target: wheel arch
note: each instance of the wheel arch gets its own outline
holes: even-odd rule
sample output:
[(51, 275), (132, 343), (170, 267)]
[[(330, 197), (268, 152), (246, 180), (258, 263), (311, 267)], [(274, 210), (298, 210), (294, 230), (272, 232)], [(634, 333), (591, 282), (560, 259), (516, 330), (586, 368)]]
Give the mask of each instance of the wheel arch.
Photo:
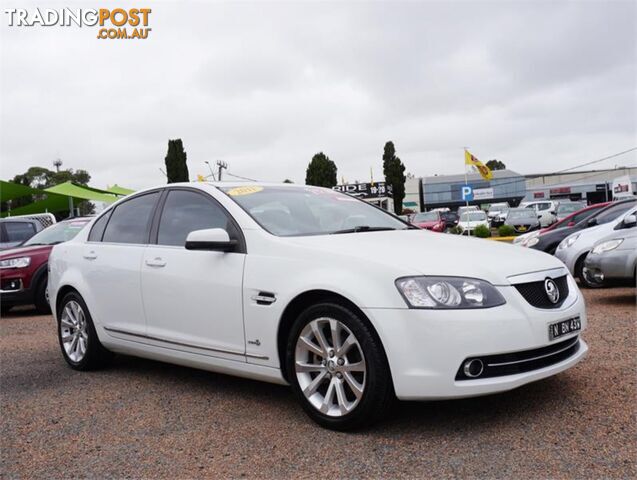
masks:
[[(362, 310), (352, 301), (341, 294), (329, 290), (319, 289), (314, 289), (299, 294), (289, 302), (282, 313), (277, 332), (277, 350), (281, 371), (285, 380), (289, 382), (287, 367), (287, 363), (285, 357), (287, 340), (291, 327), (298, 316), (308, 307), (319, 303), (330, 302), (338, 304), (352, 310), (369, 328), (375, 339), (381, 347), (385, 359), (389, 365), (384, 346), (379, 335), (372, 323)], [(391, 376), (391, 367), (389, 370)]]
[(57, 291), (55, 306), (56, 312), (53, 313), (57, 316), (57, 310), (59, 307), (60, 303), (64, 297), (66, 295), (71, 292), (74, 292), (81, 296), (80, 292), (73, 286), (69, 284), (68, 284), (61, 286)]

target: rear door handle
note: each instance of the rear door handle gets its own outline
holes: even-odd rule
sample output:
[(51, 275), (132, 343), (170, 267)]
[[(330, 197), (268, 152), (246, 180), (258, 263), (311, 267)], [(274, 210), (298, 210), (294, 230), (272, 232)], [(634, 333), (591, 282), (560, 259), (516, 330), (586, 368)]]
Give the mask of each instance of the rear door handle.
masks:
[(156, 257), (155, 259), (151, 260), (146, 260), (145, 262), (147, 266), (154, 267), (163, 267), (166, 265), (166, 261), (163, 261), (161, 257)]
[(95, 252), (93, 251), (89, 251), (91, 252), (85, 253), (83, 257), (88, 260), (93, 260), (97, 258), (97, 256)]

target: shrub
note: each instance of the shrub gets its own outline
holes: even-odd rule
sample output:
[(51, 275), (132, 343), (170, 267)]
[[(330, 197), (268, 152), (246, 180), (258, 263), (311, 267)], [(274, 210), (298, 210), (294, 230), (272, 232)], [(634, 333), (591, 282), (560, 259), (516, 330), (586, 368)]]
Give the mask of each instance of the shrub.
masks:
[(489, 228), (487, 226), (483, 225), (478, 225), (474, 230), (473, 232), (474, 236), (481, 238), (487, 238), (491, 236), (491, 232)]
[(455, 226), (449, 229), (448, 228), (448, 233), (457, 235), (462, 234), (462, 230), (459, 226)]
[(515, 235), (515, 231), (513, 227), (510, 225), (501, 225), (498, 229), (498, 235), (501, 237), (506, 237)]

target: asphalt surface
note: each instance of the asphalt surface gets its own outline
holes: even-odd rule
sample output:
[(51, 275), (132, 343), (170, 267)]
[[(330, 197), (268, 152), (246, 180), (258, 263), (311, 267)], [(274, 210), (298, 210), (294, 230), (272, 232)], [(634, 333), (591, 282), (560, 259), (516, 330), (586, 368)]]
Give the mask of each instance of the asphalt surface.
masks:
[(590, 327), (584, 335), (591, 348), (588, 358), (573, 369), (559, 375), (504, 394), (473, 399), (423, 403), (398, 403), (386, 420), (369, 430), (353, 434), (337, 433), (321, 429), (306, 418), (288, 388), (122, 356), (107, 370), (89, 373), (75, 372), (66, 366), (59, 351), (51, 316), (33, 316), (31, 311), (14, 312), (0, 319), (0, 478), (132, 477), (137, 478), (229, 478), (349, 478), (446, 477), (481, 478), (633, 478), (637, 477), (636, 372), (637, 363), (635, 289), (619, 288), (586, 292)]

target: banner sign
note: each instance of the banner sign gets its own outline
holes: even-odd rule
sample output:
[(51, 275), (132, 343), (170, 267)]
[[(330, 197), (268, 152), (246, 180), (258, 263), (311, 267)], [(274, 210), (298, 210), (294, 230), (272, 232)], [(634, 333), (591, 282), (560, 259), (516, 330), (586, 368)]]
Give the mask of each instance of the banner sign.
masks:
[(476, 200), (481, 200), (490, 199), (494, 198), (494, 189), (492, 188), (485, 188), (481, 189), (474, 189), (473, 192), (473, 199)]
[(392, 185), (388, 185), (384, 182), (377, 182), (371, 183), (363, 183), (340, 185), (333, 187), (333, 190), (352, 195), (361, 198), (391, 197), (393, 194), (393, 190)]
[(629, 197), (633, 196), (632, 183), (630, 178), (627, 174), (626, 176), (619, 177), (613, 180), (612, 186), (613, 198), (615, 199), (625, 197)]

